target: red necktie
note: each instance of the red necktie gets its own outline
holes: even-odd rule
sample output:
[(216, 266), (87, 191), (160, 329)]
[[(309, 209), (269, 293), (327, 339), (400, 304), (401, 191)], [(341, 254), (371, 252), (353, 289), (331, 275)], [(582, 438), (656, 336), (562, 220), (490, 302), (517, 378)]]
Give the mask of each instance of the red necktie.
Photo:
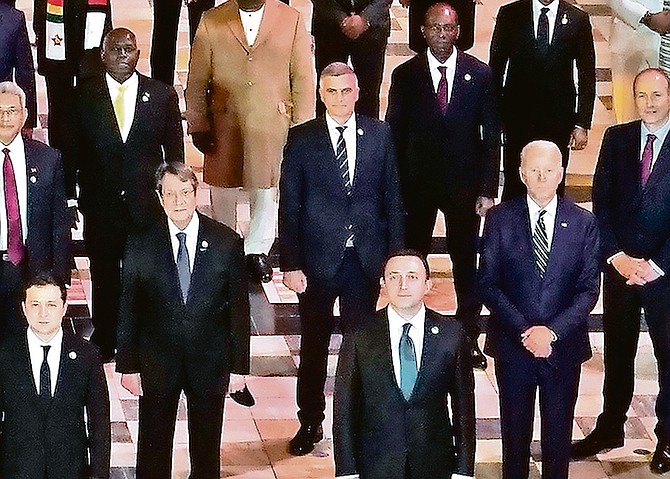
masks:
[(7, 235), (7, 258), (15, 265), (21, 262), (25, 254), (24, 250), (19, 205), (18, 196), (15, 178), (14, 171), (8, 148), (3, 148), (4, 158), (3, 169), (5, 201), (8, 228)]
[(648, 134), (646, 143), (642, 154), (642, 158), (640, 168), (640, 175), (641, 183), (643, 187), (645, 186), (651, 173), (652, 160), (653, 156), (653, 144), (657, 137), (652, 134)]
[(437, 97), (438, 101), (442, 114), (446, 114), (447, 109), (448, 105), (448, 88), (447, 83), (446, 72), (447, 68), (444, 66), (438, 66), (438, 69), (441, 74), (437, 89)]

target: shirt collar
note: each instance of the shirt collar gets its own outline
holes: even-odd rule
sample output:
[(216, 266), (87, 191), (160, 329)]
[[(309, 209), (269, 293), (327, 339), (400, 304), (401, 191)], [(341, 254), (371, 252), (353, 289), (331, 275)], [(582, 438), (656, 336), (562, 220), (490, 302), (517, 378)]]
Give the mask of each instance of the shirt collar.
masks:
[(652, 132), (652, 131), (648, 129), (644, 122), (641, 122), (641, 128), (642, 136), (646, 139), (647, 134), (653, 134), (660, 140), (664, 140), (670, 130), (670, 118), (668, 118), (663, 125), (656, 130)]
[(43, 341), (40, 337), (36, 335), (32, 329), (29, 326), (27, 329), (27, 337), (28, 345), (34, 347), (38, 348), (42, 346), (53, 346), (62, 343), (63, 333), (62, 326), (50, 341), (47, 342)]
[(187, 238), (196, 238), (199, 230), (199, 217), (197, 211), (196, 211), (188, 225), (182, 230), (177, 227), (168, 217), (167, 221), (170, 235), (172, 237), (181, 232), (185, 233), (187, 236)]
[(105, 77), (108, 85), (111, 88), (117, 89), (122, 85), (129, 89), (133, 89), (137, 87), (139, 83), (139, 80), (137, 72), (133, 72), (129, 78), (122, 84), (116, 81), (109, 73), (105, 73)]
[(253, 15), (262, 16), (263, 12), (264, 12), (265, 4), (263, 4), (258, 10), (254, 11), (247, 11), (240, 8), (238, 8), (238, 10), (240, 17), (245, 14), (248, 15), (255, 16)]
[(450, 71), (455, 71), (456, 67), (457, 50), (454, 46), (452, 53), (444, 63), (439, 62), (431, 52), (430, 48), (427, 49), (427, 56), (429, 68), (432, 70), (436, 70), (440, 66), (446, 66)]
[[(9, 152), (22, 151), (24, 148), (24, 142), (20, 131), (11, 142), (7, 146), (0, 142), (0, 150), (7, 148), (11, 151)], [(4, 154), (3, 157), (4, 159)]]
[(529, 195), (526, 195), (526, 198), (528, 206), (529, 214), (531, 218), (535, 218), (541, 210), (545, 210), (547, 215), (554, 217), (556, 216), (558, 198), (556, 194), (549, 203), (542, 209)]
[(337, 131), (336, 130), (337, 127), (343, 126), (347, 127), (347, 131), (356, 131), (356, 113), (354, 112), (348, 120), (342, 126), (337, 122), (330, 116), (328, 112), (326, 112), (325, 116), (328, 129)]
[(556, 18), (559, 5), (559, 0), (554, 0), (551, 4), (547, 5), (542, 4), (539, 0), (532, 0), (532, 4), (533, 12), (535, 16), (539, 16), (542, 8), (547, 8), (550, 10), (546, 13), (549, 15), (552, 14)]
[(412, 318), (408, 320), (400, 316), (394, 309), (391, 305), (388, 305), (387, 310), (387, 314), (389, 321), (389, 327), (397, 329), (401, 329), (405, 323), (411, 323), (413, 327), (417, 328), (417, 330), (423, 331), (425, 322), (425, 317), (426, 309), (423, 303), (420, 309)]

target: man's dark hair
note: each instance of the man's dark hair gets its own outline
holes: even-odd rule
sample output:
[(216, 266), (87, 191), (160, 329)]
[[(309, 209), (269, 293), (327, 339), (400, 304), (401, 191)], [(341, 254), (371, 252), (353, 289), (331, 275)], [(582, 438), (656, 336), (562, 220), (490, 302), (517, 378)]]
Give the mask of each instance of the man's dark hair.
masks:
[(190, 182), (193, 188), (193, 191), (196, 191), (199, 183), (197, 177), (191, 167), (181, 162), (172, 162), (168, 163), (164, 163), (160, 165), (155, 174), (156, 188), (158, 193), (162, 195), (162, 180), (166, 174), (171, 174), (176, 176), (183, 182)]
[(40, 287), (50, 285), (56, 286), (60, 289), (62, 302), (65, 303), (67, 295), (67, 291), (65, 283), (61, 278), (48, 271), (42, 271), (44, 272), (39, 272), (29, 278), (23, 285), (21, 299), (24, 303), (26, 299), (27, 290), (34, 286)]
[(384, 263), (382, 271), (382, 276), (386, 269), (388, 263), (392, 258), (406, 256), (415, 257), (419, 259), (423, 265), (425, 270), (426, 275), (426, 279), (430, 279), (430, 268), (426, 258), (423, 254), (416, 250), (410, 249), (402, 249), (392, 253), (388, 255)]

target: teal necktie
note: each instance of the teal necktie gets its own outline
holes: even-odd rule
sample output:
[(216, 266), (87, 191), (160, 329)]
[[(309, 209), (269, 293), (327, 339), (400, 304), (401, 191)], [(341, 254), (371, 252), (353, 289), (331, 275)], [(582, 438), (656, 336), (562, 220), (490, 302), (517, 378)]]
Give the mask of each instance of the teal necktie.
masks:
[(400, 372), (400, 386), (405, 399), (409, 399), (412, 393), (418, 374), (415, 349), (412, 339), (407, 335), (412, 323), (404, 323), (403, 330), (399, 344)]

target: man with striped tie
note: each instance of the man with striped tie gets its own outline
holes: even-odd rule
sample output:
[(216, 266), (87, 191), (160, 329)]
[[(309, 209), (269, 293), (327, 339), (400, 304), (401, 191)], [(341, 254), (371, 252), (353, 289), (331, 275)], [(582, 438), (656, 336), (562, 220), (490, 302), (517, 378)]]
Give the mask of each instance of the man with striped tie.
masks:
[(567, 479), (574, 409), (577, 398), (581, 364), (591, 356), (587, 325), (587, 319), (598, 298), (600, 274), (598, 227), (594, 216), (565, 198), (559, 198), (556, 192), (564, 174), (559, 147), (549, 141), (537, 140), (522, 148), (519, 172), (529, 193), (491, 209), (486, 215), (480, 271), (480, 291), (484, 304), (491, 310), (485, 352), (495, 359), (495, 371), (499, 390), (501, 418), (503, 479), (527, 479), (528, 475), (536, 390), (540, 391), (542, 462), (542, 477), (546, 479)]
[(319, 92), (327, 110), (324, 115), (291, 129), (285, 149), (280, 184), (279, 225), (280, 267), (284, 274), (284, 283), (299, 295), (302, 334), (297, 392), (301, 429), (290, 444), (289, 451), (295, 455), (306, 455), (322, 437), (325, 402), (323, 391), (325, 381), (330, 335), (334, 328), (333, 308), (336, 298), (340, 297), (341, 327), (344, 331), (360, 317), (368, 317), (374, 312), (379, 292), (379, 280), (384, 259), (389, 253), (402, 248), (404, 229), (404, 216), (393, 143), (389, 126), (378, 120), (354, 113), (359, 90), (356, 74), (348, 65), (336, 62), (329, 65), (322, 71)]

